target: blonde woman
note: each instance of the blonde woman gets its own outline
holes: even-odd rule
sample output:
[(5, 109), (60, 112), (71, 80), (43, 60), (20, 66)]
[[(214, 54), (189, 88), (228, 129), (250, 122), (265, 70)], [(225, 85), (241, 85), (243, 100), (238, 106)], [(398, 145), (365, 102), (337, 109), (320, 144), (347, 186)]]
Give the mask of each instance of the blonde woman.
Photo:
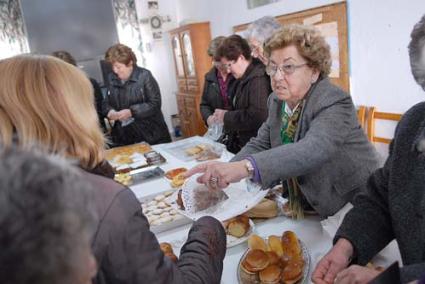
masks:
[[(104, 141), (94, 106), (94, 96), (90, 82), (82, 72), (73, 66), (53, 57), (25, 55), (10, 58), (0, 61), (0, 144), (7, 148), (16, 143), (21, 148), (30, 148), (34, 143), (42, 146), (51, 152), (61, 154), (78, 162), (84, 179), (90, 182), (95, 190), (95, 206), (99, 219), (92, 243), (93, 252), (99, 265), (95, 283), (99, 284), (116, 283), (220, 283), (226, 243), (224, 228), (216, 219), (208, 217), (197, 220), (189, 233), (188, 240), (180, 254), (180, 260), (175, 264), (164, 256), (154, 235), (149, 229), (149, 225), (143, 213), (139, 202), (131, 190), (109, 179), (90, 173), (101, 167), (104, 159), (103, 149)], [(215, 248), (211, 254), (211, 247)]]

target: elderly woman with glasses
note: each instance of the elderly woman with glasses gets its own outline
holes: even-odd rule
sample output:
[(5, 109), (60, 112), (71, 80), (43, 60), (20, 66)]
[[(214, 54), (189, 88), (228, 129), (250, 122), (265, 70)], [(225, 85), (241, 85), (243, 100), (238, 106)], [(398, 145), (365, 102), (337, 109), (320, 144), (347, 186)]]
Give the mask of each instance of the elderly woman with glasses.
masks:
[(273, 33), (277, 31), (281, 26), (279, 22), (273, 17), (269, 16), (265, 16), (259, 19), (258, 19), (250, 24), (247, 29), (244, 35), (250, 45), (252, 57), (257, 58), (264, 64), (267, 65), (268, 63), (268, 58), (264, 54), (264, 50), (263, 46), (265, 41), (273, 35)]
[(218, 47), (223, 43), (226, 37), (222, 36), (218, 36), (211, 41), (208, 48), (207, 53), (213, 60), (213, 66), (205, 76), (203, 93), (200, 105), (200, 111), (203, 119), (207, 126), (211, 126), (215, 121), (214, 113), (215, 109), (230, 110), (231, 106), (231, 98), (232, 88), (234, 85), (235, 79), (226, 66), (220, 62), (220, 58), (216, 55)]
[(253, 139), (228, 163), (213, 162), (199, 165), (187, 173), (188, 176), (197, 173), (204, 173), (198, 178), (199, 182), (222, 188), (233, 182), (237, 182), (245, 178), (249, 178), (267, 188), (281, 182), (289, 195), (289, 208), (292, 216), (301, 218), (306, 208), (313, 209), (323, 218), (335, 214), (365, 187), (366, 179), (378, 166), (378, 157), (373, 147), (368, 141), (356, 117), (356, 111), (350, 96), (330, 82), (328, 77), (331, 65), (330, 47), (316, 29), (298, 25), (290, 25), (282, 28), (265, 43), (265, 51), (270, 60), (266, 70), (271, 79), (273, 92), (268, 101), (268, 117), (259, 130), (257, 136)]
[(270, 80), (266, 73), (264, 65), (258, 60), (251, 57), (251, 50), (247, 41), (238, 35), (232, 35), (227, 37), (217, 50), (217, 56), (220, 60), (221, 64), (226, 67), (237, 80), (236, 81), (231, 100), (231, 110), (220, 109), (216, 109), (214, 113), (215, 121), (224, 123), (224, 130), (226, 134), (225, 144), (230, 152), (237, 153), (249, 140), (256, 135), (258, 130), (267, 117), (267, 100), (271, 91)]

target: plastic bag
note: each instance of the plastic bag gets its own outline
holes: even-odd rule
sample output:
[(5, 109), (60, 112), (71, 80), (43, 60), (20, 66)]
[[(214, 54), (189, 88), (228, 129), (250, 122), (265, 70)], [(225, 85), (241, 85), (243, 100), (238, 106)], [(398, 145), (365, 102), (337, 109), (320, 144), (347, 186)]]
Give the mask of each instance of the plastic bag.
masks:
[(203, 136), (214, 141), (216, 141), (221, 137), (223, 130), (223, 123), (217, 123), (213, 122), (209, 127), (205, 135)]
[(229, 198), (223, 190), (219, 189), (212, 189), (203, 184), (197, 183), (196, 178), (200, 175), (194, 175), (186, 181), (182, 188), (182, 193), (181, 195), (185, 210), (189, 213), (195, 213), (200, 211), (207, 210), (213, 211), (216, 206)]

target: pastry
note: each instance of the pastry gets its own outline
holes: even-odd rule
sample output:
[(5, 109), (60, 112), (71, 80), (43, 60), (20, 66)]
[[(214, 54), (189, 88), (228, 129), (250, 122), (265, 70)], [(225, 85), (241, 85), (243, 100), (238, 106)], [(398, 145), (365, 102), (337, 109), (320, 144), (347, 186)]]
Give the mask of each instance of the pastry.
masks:
[(154, 198), (156, 202), (157, 200), (158, 202), (163, 200), (165, 197), (165, 196), (161, 194), (159, 195), (158, 195)]
[(280, 258), (275, 252), (271, 251), (267, 251), (266, 253), (269, 258), (269, 263), (270, 265), (275, 264), (279, 264), (280, 266), (281, 262)]
[(177, 168), (170, 170), (165, 173), (165, 177), (171, 180), (176, 176), (181, 173), (183, 173), (187, 171), (187, 169), (183, 167), (179, 168)]
[(276, 202), (272, 200), (266, 199), (264, 198), (261, 202), (245, 213), (249, 218), (272, 218), (277, 216), (278, 212), (278, 207)]
[(304, 263), (301, 259), (296, 261), (292, 261), (287, 264), (284, 268), (282, 273), (281, 278), (282, 283), (287, 284), (293, 284), (297, 282), (301, 279), (303, 275), (303, 271)]
[(249, 218), (243, 215), (240, 215), (230, 220), (227, 224), (227, 232), (228, 234), (233, 236), (239, 238), (243, 236), (248, 232), (250, 227), (249, 222)]
[(269, 260), (267, 255), (264, 251), (256, 249), (252, 249), (254, 250), (249, 250), (241, 264), (242, 269), (249, 274), (255, 273), (264, 269), (269, 265)]
[(250, 236), (248, 240), (248, 247), (253, 250), (258, 249), (258, 250), (267, 251), (267, 246), (265, 242), (262, 238), (255, 234), (254, 234)]
[(186, 154), (190, 156), (196, 155), (197, 154), (201, 152), (202, 150), (203, 152), (203, 148), (202, 148), (198, 146), (194, 146), (194, 147), (187, 148), (185, 151)]
[(174, 262), (177, 262), (177, 257), (174, 253), (171, 244), (170, 244), (166, 242), (162, 242), (164, 243), (160, 243), (160, 248), (164, 254), (164, 255), (170, 259)]
[(268, 246), (270, 250), (274, 252), (280, 257), (284, 256), (283, 255), (283, 250), (282, 245), (281, 238), (277, 236), (271, 235), (268, 239)]
[(172, 187), (175, 188), (182, 186), (186, 178), (185, 178), (183, 174), (184, 174), (184, 172), (179, 174), (178, 174), (172, 179), (171, 184)]
[(275, 265), (270, 265), (268, 266), (263, 270), (259, 272), (259, 276), (261, 283), (266, 284), (275, 284), (280, 283), (282, 275), (282, 269), (279, 265), (273, 264)]
[(295, 233), (291, 231), (285, 231), (282, 236), (281, 240), (283, 252), (285, 256), (289, 257), (291, 259), (297, 259), (302, 258), (301, 255), (301, 248), (297, 237)]
[(173, 249), (170, 243), (166, 242), (161, 242), (160, 244), (160, 248), (163, 252), (164, 254), (168, 252), (169, 252), (173, 253)]
[(182, 191), (181, 189), (178, 191), (177, 198), (176, 202), (179, 207), (179, 209), (184, 210), (185, 210), (185, 207), (182, 200)]

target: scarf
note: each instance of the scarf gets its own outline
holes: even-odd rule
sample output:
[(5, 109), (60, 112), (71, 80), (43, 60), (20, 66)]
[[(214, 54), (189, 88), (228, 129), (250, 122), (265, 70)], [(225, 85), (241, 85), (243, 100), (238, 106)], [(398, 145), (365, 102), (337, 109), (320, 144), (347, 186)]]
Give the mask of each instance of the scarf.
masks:
[[(283, 102), (281, 110), (281, 114), (282, 126), (280, 131), (281, 139), (283, 145), (287, 144), (294, 143), (295, 134), (297, 129), (298, 124), (304, 104), (302, 100), (293, 112), (292, 116), (288, 115), (285, 110), (285, 102)], [(288, 188), (288, 197), (289, 207), (292, 212), (292, 218), (299, 219), (304, 218), (304, 213), (302, 203), (302, 194), (300, 190), (298, 182), (296, 177), (291, 177), (286, 180)]]

